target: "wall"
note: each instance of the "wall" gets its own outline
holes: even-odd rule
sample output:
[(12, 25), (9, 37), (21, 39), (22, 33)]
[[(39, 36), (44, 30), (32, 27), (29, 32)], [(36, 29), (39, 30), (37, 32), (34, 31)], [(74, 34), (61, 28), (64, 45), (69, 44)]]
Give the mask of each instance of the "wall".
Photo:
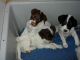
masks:
[(80, 0), (11, 0), (14, 1), (80, 1)]
[(0, 0), (0, 2), (4, 2), (6, 0)]
[[(3, 21), (4, 9), (5, 6), (4, 3), (0, 2), (0, 58), (1, 58), (1, 45), (2, 35), (2, 31)], [(1, 59), (0, 59), (0, 60), (1, 60)]]
[(6, 3), (11, 2), (43, 2), (54, 1), (80, 1), (80, 0), (0, 0), (1, 1)]
[(10, 9), (9, 13), (10, 11), (9, 16), (9, 26), (8, 30), (7, 43), (6, 56), (6, 60), (16, 60), (16, 38), (15, 31), (14, 24), (13, 24), (15, 20), (15, 17), (14, 17), (12, 9), (10, 7)]
[(4, 3), (0, 2), (0, 48), (1, 46), (1, 41), (2, 37), (1, 39), (2, 35), (2, 28), (3, 22), (4, 10), (5, 6)]
[(80, 24), (80, 12), (79, 14), (80, 8), (80, 2), (66, 1), (56, 1), (58, 2), (55, 1), (53, 2), (44, 2), (40, 3), (42, 2), (35, 3), (37, 2), (28, 3), (30, 2), (26, 3), (28, 2), (23, 3), (25, 2), (21, 3), (13, 3), (12, 7), (14, 14), (14, 15), (16, 19), (20, 29), (22, 29), (26, 24), (26, 20), (29, 20), (30, 18), (31, 9), (35, 8), (39, 9), (44, 12), (47, 16), (48, 20), (54, 25), (58, 25), (58, 16), (62, 14), (70, 14), (74, 16), (78, 21), (78, 24)]

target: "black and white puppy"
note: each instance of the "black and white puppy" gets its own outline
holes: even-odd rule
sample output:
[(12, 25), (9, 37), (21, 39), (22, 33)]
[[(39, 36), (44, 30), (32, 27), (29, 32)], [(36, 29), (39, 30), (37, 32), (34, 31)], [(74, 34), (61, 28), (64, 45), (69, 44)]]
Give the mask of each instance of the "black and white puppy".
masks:
[(66, 42), (66, 38), (70, 35), (72, 35), (74, 37), (75, 43), (78, 47), (79, 43), (79, 39), (76, 32), (74, 28), (77, 26), (77, 21), (73, 16), (69, 15), (60, 15), (58, 18), (58, 20), (60, 24), (60, 28), (59, 33), (63, 43), (63, 45), (66, 49), (68, 46)]
[(25, 29), (19, 38), (18, 36), (16, 40), (17, 40), (17, 54), (18, 58), (17, 56), (18, 60), (22, 60), (21, 57), (21, 52), (26, 52), (24, 53), (28, 52), (31, 52), (33, 50), (39, 48), (37, 49), (46, 48), (54, 49), (58, 48), (62, 48), (62, 46), (60, 45), (58, 45), (52, 42), (53, 35), (55, 34), (55, 27), (50, 24), (47, 20), (47, 18), (45, 14), (41, 11), (37, 9), (32, 9), (31, 11), (31, 15), (30, 20), (27, 21)]

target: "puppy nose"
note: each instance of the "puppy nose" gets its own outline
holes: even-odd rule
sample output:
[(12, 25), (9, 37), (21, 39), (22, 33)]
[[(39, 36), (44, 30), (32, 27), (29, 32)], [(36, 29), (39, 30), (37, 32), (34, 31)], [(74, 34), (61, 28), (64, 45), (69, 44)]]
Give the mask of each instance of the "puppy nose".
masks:
[(31, 22), (35, 23), (37, 21), (34, 20)]
[(67, 32), (66, 28), (65, 30), (64, 28), (64, 32)]

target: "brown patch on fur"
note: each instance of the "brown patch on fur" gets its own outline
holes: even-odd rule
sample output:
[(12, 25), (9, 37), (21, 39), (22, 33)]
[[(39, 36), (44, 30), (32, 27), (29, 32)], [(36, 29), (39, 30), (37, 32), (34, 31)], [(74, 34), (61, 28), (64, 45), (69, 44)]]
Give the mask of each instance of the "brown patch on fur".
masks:
[(47, 22), (47, 18), (45, 14), (39, 10), (37, 9), (32, 9), (31, 11), (31, 15), (30, 19), (34, 21), (30, 24), (34, 25), (32, 26), (36, 26), (39, 22), (44, 21), (44, 24), (46, 20)]
[(42, 29), (39, 33), (39, 34), (42, 39), (46, 39), (47, 40), (52, 41), (53, 36), (49, 30), (50, 29)]

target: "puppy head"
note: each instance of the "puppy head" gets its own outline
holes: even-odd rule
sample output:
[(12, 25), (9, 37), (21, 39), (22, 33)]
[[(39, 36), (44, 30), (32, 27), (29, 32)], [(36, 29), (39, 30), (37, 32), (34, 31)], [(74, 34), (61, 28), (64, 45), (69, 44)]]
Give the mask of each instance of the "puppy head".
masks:
[(44, 13), (37, 9), (32, 9), (31, 14), (31, 18), (30, 19), (32, 20), (31, 25), (33, 26), (37, 26), (39, 22), (44, 21), (44, 24), (47, 19), (46, 15)]
[(67, 32), (73, 27), (76, 27), (77, 25), (77, 21), (73, 16), (69, 15), (60, 15), (58, 18), (58, 20), (62, 27), (61, 28), (62, 31)]

